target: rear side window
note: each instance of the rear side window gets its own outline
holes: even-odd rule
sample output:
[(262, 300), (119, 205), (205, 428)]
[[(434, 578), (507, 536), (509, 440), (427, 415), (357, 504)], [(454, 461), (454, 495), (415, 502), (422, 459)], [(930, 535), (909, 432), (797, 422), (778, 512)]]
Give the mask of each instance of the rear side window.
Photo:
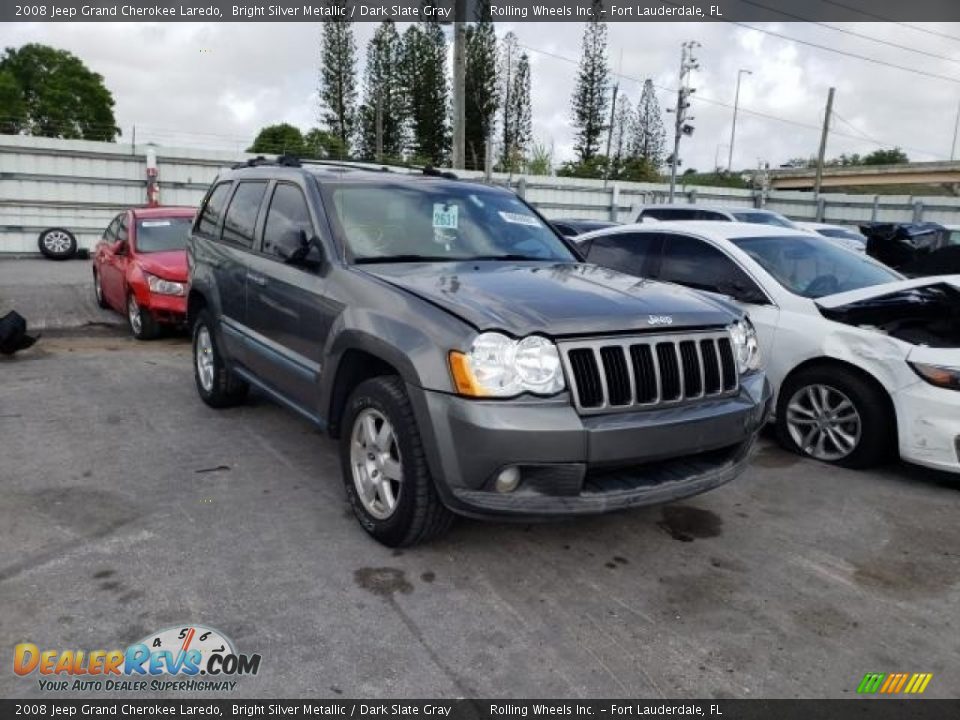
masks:
[(222, 238), (224, 241), (250, 248), (254, 245), (254, 232), (261, 203), (265, 193), (267, 185), (266, 181), (260, 182), (243, 182), (239, 184), (231, 200), (225, 216)]
[(112, 243), (116, 241), (116, 236), (120, 221), (123, 215), (119, 215), (113, 219), (104, 233), (104, 237), (108, 242)]
[(647, 209), (642, 212), (641, 217), (650, 217), (655, 219), (664, 221), (677, 220), (699, 220), (722, 221), (729, 219), (721, 213), (714, 211), (700, 209), (695, 207), (690, 208), (653, 208)]
[(117, 240), (121, 242), (125, 242), (128, 240), (129, 236), (128, 218), (125, 213), (123, 216), (117, 232)]
[(226, 182), (216, 186), (208, 198), (206, 203), (198, 219), (197, 226), (197, 232), (212, 237), (216, 237), (217, 230), (222, 216), (229, 191), (232, 183)]
[(701, 290), (725, 294), (735, 293), (755, 298), (758, 303), (765, 295), (752, 279), (730, 258), (720, 250), (696, 238), (678, 235), (667, 235), (664, 242), (659, 279)]
[(658, 236), (653, 234), (637, 233), (619, 233), (614, 235), (595, 238), (590, 247), (587, 257), (589, 262), (611, 268), (627, 274), (642, 276), (645, 272), (647, 259), (655, 251), (659, 244)]
[[(269, 207), (264, 228), (263, 253), (282, 257), (299, 246), (302, 230), (309, 238), (315, 235), (308, 207), (304, 195), (297, 186), (287, 183), (281, 183), (276, 186)], [(316, 249), (312, 248), (310, 253), (317, 253)]]

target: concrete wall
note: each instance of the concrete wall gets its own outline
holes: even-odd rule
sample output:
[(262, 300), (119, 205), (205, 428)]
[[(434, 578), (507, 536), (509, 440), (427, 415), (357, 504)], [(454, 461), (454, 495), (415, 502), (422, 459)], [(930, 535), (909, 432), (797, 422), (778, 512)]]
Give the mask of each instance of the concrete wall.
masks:
[[(144, 204), (146, 184), (145, 146), (0, 135), (0, 253), (36, 253), (38, 235), (44, 229), (61, 226), (75, 233), (82, 247), (92, 247), (114, 214), (126, 207)], [(601, 180), (551, 177), (520, 177), (495, 174), (492, 181), (515, 188), (548, 217), (576, 217), (630, 221), (640, 205), (666, 201), (668, 186), (649, 183), (605, 183)], [(908, 221), (919, 219), (960, 224), (960, 199), (823, 194), (819, 207), (809, 192), (771, 191), (763, 206), (801, 220), (823, 217), (826, 222), (853, 223), (872, 219)], [(162, 204), (196, 206), (220, 169), (251, 156), (223, 151), (167, 148), (155, 147), (159, 166), (160, 194)], [(732, 188), (680, 188), (676, 201), (739, 207), (754, 207), (761, 201), (753, 191)], [(480, 181), (482, 172), (460, 172), (461, 177)]]

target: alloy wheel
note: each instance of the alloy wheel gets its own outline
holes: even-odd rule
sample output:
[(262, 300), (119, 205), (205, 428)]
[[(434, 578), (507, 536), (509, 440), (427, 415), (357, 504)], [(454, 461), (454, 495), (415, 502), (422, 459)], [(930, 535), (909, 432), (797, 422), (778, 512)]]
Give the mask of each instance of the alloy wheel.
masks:
[(71, 238), (63, 231), (59, 230), (51, 230), (44, 235), (42, 240), (44, 247), (52, 253), (57, 254), (62, 254), (68, 252), (72, 244)]
[(134, 296), (130, 295), (128, 302), (128, 315), (131, 328), (133, 330), (134, 334), (139, 336), (142, 332), (143, 324), (141, 310)]
[(822, 461), (835, 462), (848, 457), (859, 446), (862, 430), (862, 422), (859, 412), (848, 396), (836, 388), (822, 384), (806, 385), (796, 391), (787, 404), (787, 428), (792, 439), (803, 453)]
[(198, 329), (196, 341), (196, 366), (201, 386), (205, 392), (212, 392), (214, 383), (214, 376), (215, 372), (214, 361), (214, 352), (211, 337), (208, 328), (204, 325)]
[(366, 408), (357, 415), (352, 428), (350, 449), (352, 474), (355, 488), (362, 504), (369, 514), (380, 521), (390, 517), (396, 509), (402, 487), (402, 464), (397, 437), (393, 426), (381, 412), (372, 408)]

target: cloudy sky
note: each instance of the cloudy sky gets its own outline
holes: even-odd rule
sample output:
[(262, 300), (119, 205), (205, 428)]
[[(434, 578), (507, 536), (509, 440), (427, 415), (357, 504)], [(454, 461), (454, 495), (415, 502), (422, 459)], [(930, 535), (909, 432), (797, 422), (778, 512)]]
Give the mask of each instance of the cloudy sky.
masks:
[[(621, 73), (620, 88), (635, 104), (644, 78), (654, 79), (662, 106), (672, 105), (682, 41), (698, 40), (701, 70), (694, 74), (696, 132), (680, 149), (685, 166), (709, 171), (718, 157), (726, 164), (737, 69), (752, 70), (743, 80), (734, 167), (755, 167), (759, 161), (777, 165), (793, 157), (816, 154), (827, 89), (836, 86), (836, 123), (828, 148), (828, 156), (899, 145), (915, 160), (949, 160), (960, 93), (960, 24), (831, 23), (848, 34), (806, 23), (755, 23), (756, 27), (812, 43), (958, 80), (929, 77), (837, 54), (734, 25), (721, 23), (617, 23), (609, 24), (610, 66)], [(126, 142), (136, 124), (138, 140), (185, 147), (245, 148), (261, 125), (287, 121), (306, 129), (315, 124), (319, 23), (132, 24), (50, 24), (6, 23), (0, 27), (0, 47), (39, 42), (70, 50), (103, 76), (116, 101), (116, 116)], [(571, 157), (570, 101), (583, 27), (580, 23), (498, 23), (498, 36), (513, 29), (532, 60), (534, 133), (538, 140), (553, 145), (557, 162)], [(361, 22), (356, 27), (361, 56), (375, 25)], [(852, 32), (922, 52), (911, 51), (853, 36)]]

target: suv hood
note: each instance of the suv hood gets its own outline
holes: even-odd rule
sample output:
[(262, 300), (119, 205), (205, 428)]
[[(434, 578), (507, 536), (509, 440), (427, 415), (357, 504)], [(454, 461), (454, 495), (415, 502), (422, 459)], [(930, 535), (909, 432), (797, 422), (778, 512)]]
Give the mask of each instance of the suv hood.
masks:
[(590, 264), (572, 263), (514, 263), (482, 262), (375, 264), (362, 266), (364, 271), (422, 298), (459, 317), (481, 331), (500, 330), (518, 337), (535, 333), (556, 337), (728, 325), (738, 316), (726, 304), (679, 286), (642, 279)]

